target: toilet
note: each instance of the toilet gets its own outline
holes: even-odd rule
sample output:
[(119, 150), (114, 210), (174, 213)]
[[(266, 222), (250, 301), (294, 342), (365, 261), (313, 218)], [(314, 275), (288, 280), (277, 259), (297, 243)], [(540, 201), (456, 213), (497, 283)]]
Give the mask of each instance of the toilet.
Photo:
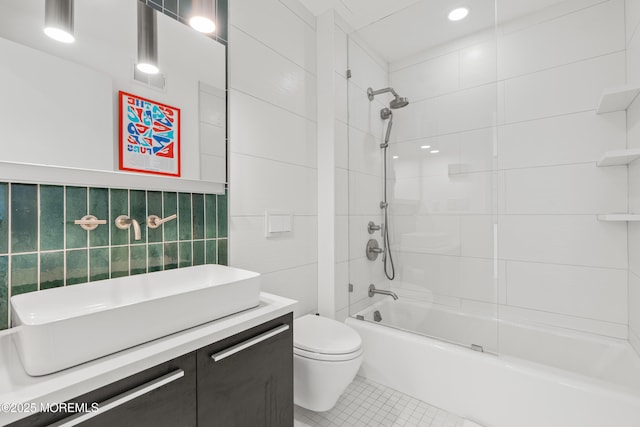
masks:
[(294, 320), (294, 403), (299, 406), (317, 412), (327, 411), (334, 407), (341, 395), (353, 380), (361, 364), (363, 356), (362, 343), (361, 339), (357, 332), (343, 323), (331, 319), (313, 315), (306, 315)]

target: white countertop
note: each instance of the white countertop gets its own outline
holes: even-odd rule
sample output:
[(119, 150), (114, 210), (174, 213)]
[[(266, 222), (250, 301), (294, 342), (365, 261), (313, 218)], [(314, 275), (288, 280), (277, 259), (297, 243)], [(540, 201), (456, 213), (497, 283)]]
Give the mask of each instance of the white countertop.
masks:
[[(31, 377), (23, 369), (10, 335), (0, 337), (0, 403), (60, 403), (170, 360), (258, 325), (293, 311), (296, 301), (263, 292), (260, 296), (260, 306), (149, 342), (55, 373), (39, 377)], [(0, 409), (0, 425), (5, 425), (30, 415), (30, 413), (3, 412)]]

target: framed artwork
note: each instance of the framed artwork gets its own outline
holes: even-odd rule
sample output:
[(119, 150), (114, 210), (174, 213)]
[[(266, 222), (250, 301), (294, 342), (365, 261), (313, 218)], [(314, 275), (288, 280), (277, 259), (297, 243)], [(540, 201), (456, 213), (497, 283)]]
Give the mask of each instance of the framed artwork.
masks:
[(119, 170), (180, 177), (180, 108), (173, 107), (135, 95), (119, 91)]

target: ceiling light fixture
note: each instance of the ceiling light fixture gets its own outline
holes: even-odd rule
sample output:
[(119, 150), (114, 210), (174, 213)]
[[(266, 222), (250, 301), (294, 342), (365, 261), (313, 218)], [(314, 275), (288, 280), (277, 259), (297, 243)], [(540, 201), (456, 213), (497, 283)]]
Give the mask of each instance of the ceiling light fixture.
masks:
[(210, 34), (214, 32), (216, 28), (214, 21), (215, 11), (215, 6), (214, 4), (215, 0), (193, 0), (192, 5), (192, 15), (189, 21), (189, 25), (196, 30), (203, 33)]
[(155, 74), (159, 73), (158, 62), (157, 35), (157, 24), (155, 11), (138, 0), (137, 5), (137, 34), (138, 56), (138, 62), (136, 66), (139, 71), (149, 74)]
[(48, 36), (57, 41), (64, 43), (72, 43), (75, 41), (74, 32), (74, 0), (45, 0), (45, 20), (44, 33)]
[(459, 21), (467, 17), (469, 13), (469, 9), (465, 7), (460, 7), (450, 11), (448, 15), (448, 19), (451, 21)]
[(423, 145), (422, 144), (421, 149), (428, 149), (432, 147), (429, 145)]

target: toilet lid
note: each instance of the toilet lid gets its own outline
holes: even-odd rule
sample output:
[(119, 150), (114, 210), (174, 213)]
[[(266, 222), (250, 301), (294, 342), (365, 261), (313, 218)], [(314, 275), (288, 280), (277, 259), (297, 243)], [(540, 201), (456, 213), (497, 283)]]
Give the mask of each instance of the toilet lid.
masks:
[(348, 326), (335, 320), (313, 315), (306, 315), (294, 320), (294, 347), (304, 350), (316, 353), (329, 354), (340, 354), (351, 353), (359, 350), (361, 346), (361, 339), (357, 332)]

